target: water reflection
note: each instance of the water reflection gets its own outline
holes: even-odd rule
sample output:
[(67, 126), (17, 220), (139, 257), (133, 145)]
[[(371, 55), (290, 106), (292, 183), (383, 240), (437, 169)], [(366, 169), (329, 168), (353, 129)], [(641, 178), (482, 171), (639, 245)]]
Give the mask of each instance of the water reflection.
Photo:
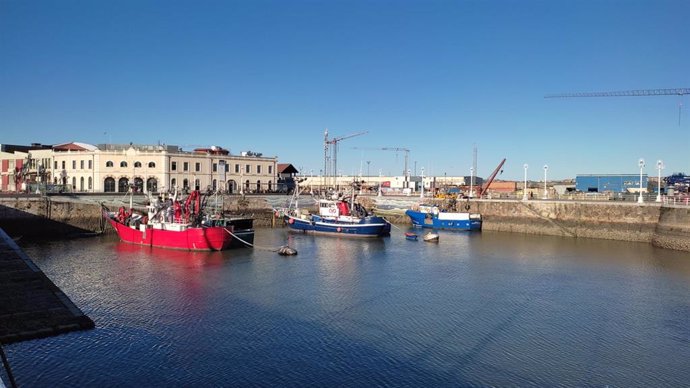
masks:
[[(96, 323), (98, 329), (8, 346), (15, 373), (23, 386), (143, 385), (147, 386), (310, 385), (360, 386), (365, 385), (526, 386), (683, 386), (690, 378), (685, 359), (690, 359), (690, 262), (686, 253), (655, 249), (645, 244), (487, 232), (477, 233), (440, 232), (439, 244), (405, 240), (400, 230), (383, 239), (347, 239), (285, 233), (282, 229), (257, 230), (254, 249), (194, 253), (142, 247), (101, 239), (60, 242), (25, 247), (37, 263)], [(288, 244), (298, 250), (298, 256), (282, 257), (267, 248)]]

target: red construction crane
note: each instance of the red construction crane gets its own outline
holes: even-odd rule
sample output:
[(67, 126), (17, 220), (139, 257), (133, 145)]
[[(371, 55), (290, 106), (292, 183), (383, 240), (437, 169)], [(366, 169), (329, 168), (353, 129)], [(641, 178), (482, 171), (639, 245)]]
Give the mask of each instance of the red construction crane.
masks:
[(487, 180), (479, 189), (479, 191), (477, 197), (480, 198), (487, 192), (491, 184), (501, 169), (506, 160), (505, 158), (504, 158), (490, 176)]

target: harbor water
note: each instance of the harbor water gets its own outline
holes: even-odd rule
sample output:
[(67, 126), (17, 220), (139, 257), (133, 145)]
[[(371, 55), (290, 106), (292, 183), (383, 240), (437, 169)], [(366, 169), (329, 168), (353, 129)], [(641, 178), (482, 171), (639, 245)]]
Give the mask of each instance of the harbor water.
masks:
[[(96, 324), (96, 329), (7, 345), (5, 349), (20, 387), (321, 386), (511, 386), (678, 387), (690, 385), (690, 254), (657, 248), (648, 244), (487, 232), (440, 232), (440, 242), (406, 241), (401, 230), (394, 229), (392, 236), (380, 239), (350, 239), (296, 234), (280, 229), (257, 229), (254, 248), (205, 253), (193, 253), (127, 245), (110, 236), (46, 243), (21, 242), (28, 255)], [(299, 251), (297, 256), (280, 256), (266, 248), (288, 244)]]

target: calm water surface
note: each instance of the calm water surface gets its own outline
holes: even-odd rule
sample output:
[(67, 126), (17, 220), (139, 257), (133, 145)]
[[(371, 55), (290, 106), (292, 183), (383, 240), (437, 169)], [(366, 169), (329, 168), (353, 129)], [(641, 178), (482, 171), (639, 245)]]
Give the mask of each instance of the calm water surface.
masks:
[(128, 246), (108, 237), (23, 246), (43, 271), (96, 323), (96, 329), (6, 346), (18, 384), (23, 387), (190, 386), (507, 386), (681, 387), (690, 385), (690, 254), (657, 249), (645, 244), (494, 233), (441, 233), (440, 244), (407, 241), (396, 228), (392, 237), (378, 240), (357, 240), (289, 234), (285, 229), (258, 229), (255, 243), (261, 247), (276, 247), (288, 243), (300, 253), (286, 258), (265, 250), (249, 249), (210, 253), (192, 253)]

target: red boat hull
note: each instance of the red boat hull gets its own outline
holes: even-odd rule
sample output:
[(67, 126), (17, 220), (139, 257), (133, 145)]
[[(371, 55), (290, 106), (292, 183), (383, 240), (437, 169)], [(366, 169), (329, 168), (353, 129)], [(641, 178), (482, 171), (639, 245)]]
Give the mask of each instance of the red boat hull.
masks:
[(116, 231), (119, 237), (123, 242), (141, 245), (164, 248), (198, 251), (214, 251), (227, 249), (231, 247), (233, 241), (232, 228), (219, 226), (207, 227), (188, 227), (181, 231), (158, 229), (147, 227), (143, 230), (128, 226), (116, 221), (109, 217), (106, 218)]

